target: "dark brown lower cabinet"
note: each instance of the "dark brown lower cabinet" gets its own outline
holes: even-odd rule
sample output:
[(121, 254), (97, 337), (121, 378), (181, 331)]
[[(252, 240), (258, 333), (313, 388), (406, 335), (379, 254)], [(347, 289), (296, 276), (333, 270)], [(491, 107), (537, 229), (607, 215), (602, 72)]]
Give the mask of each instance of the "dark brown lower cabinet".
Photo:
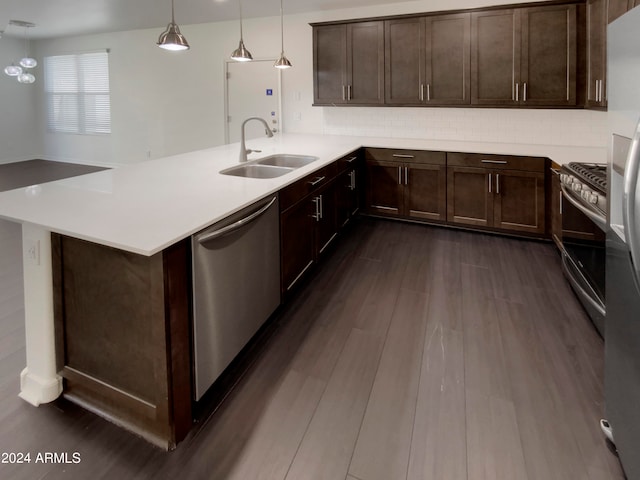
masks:
[(367, 211), (371, 214), (390, 216), (407, 217), (438, 222), (446, 220), (446, 154), (442, 152), (365, 148), (367, 195)]
[(493, 223), (493, 198), (489, 186), (489, 176), (487, 171), (482, 168), (455, 166), (450, 166), (447, 173), (447, 221), (451, 223), (484, 227), (491, 227)]
[(329, 245), (333, 242), (340, 230), (352, 217), (359, 208), (359, 153), (355, 152), (284, 188), (280, 193), (281, 273), (281, 289), (284, 299), (307, 270), (317, 262)]
[(171, 449), (186, 436), (192, 425), (191, 397), (190, 313), (190, 278), (189, 274), (190, 252), (188, 240), (182, 241), (153, 256), (147, 257), (53, 233), (52, 242), (57, 366), (64, 380), (63, 395), (68, 399), (138, 434), (162, 448)]
[(545, 198), (545, 167), (547, 160), (543, 158), (451, 153), (448, 157), (447, 180), (447, 221), (453, 224), (467, 225), (541, 236), (546, 233)]

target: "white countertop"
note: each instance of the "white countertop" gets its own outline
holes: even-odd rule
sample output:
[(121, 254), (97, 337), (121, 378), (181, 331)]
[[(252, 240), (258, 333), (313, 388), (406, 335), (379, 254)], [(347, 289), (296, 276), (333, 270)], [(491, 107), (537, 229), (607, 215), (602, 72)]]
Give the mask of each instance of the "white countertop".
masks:
[(54, 232), (144, 255), (152, 255), (239, 210), (362, 146), (386, 148), (397, 148), (549, 157), (559, 165), (572, 161), (606, 163), (606, 149), (515, 144), (337, 136), (282, 134), (274, 137), (247, 141), (247, 148), (263, 150), (258, 154), (250, 154), (249, 160), (277, 153), (303, 154), (317, 156), (319, 160), (275, 179), (255, 179), (221, 175), (219, 171), (238, 164), (239, 144), (232, 144), (178, 155), (15, 190), (0, 193), (0, 217), (11, 221), (34, 224)]

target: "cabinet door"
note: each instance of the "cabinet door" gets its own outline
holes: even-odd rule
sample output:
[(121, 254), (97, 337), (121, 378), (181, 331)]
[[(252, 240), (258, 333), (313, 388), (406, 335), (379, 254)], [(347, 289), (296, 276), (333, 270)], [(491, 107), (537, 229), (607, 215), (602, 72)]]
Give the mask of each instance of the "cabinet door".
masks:
[(589, 0), (587, 4), (587, 106), (592, 107), (601, 107), (606, 106), (606, 39), (607, 17), (607, 5), (606, 0)]
[(576, 34), (577, 5), (558, 5), (523, 9), (521, 13), (522, 38), (521, 49), (521, 81), (519, 87), (519, 100), (522, 105), (543, 106), (571, 106), (576, 104), (576, 57), (577, 53)]
[(608, 6), (604, 5), (607, 10), (607, 21), (609, 24), (621, 16), (634, 6), (633, 0), (608, 0)]
[(516, 105), (516, 86), (520, 81), (519, 75), (520, 57), (520, 41), (519, 12), (515, 10), (494, 10), (496, 11), (476, 12), (472, 13), (471, 40), (472, 49), (471, 54), (471, 86), (472, 104), (479, 105)]
[(346, 34), (346, 25), (327, 25), (313, 27), (314, 53), (314, 103), (319, 104), (346, 103), (346, 85), (347, 57)]
[(359, 207), (358, 174), (358, 169), (352, 168), (341, 173), (336, 180), (336, 222), (338, 229), (346, 225), (355, 214)]
[(425, 22), (424, 18), (412, 18), (408, 19), (385, 20), (385, 103), (390, 104), (402, 104), (407, 105), (420, 104), (423, 93), (421, 86), (423, 82), (424, 48), (424, 34)]
[(348, 103), (377, 104), (384, 103), (384, 21), (379, 21), (347, 24), (347, 99)]
[(426, 53), (425, 70), (425, 79), (426, 85), (421, 93), (427, 105), (470, 105), (470, 45), (471, 15), (467, 13), (426, 17), (425, 22), (425, 49)]
[(282, 292), (284, 293), (291, 289), (296, 282), (309, 267), (313, 264), (315, 257), (314, 237), (315, 221), (313, 217), (315, 210), (310, 198), (306, 198), (282, 213), (280, 221), (281, 237), (281, 260)]
[(545, 202), (544, 173), (509, 170), (498, 170), (493, 173), (494, 181), (494, 228), (538, 234), (545, 234)]
[(337, 235), (336, 206), (336, 184), (335, 180), (320, 189), (317, 193), (312, 196), (310, 201), (313, 203), (315, 211), (313, 216), (315, 221), (315, 252), (317, 256), (324, 251)]
[(402, 175), (401, 170), (401, 164), (392, 162), (373, 161), (368, 160), (366, 166), (366, 193), (367, 209), (369, 213), (388, 215), (400, 215), (402, 202), (402, 192), (400, 183)]
[(404, 215), (412, 217), (436, 221), (446, 221), (446, 166), (422, 164), (407, 164), (405, 168)]
[(491, 173), (487, 169), (470, 167), (447, 167), (447, 221), (453, 223), (489, 227), (493, 225), (493, 189)]

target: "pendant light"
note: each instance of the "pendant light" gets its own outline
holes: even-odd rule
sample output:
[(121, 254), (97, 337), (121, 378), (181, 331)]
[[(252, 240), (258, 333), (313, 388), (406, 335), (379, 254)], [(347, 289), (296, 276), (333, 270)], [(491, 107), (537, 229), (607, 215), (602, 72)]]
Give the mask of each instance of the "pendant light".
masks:
[(24, 35), (25, 45), (25, 55), (19, 62), (19, 66), (14, 63), (4, 68), (4, 73), (9, 76), (15, 78), (19, 83), (30, 84), (35, 82), (35, 76), (27, 70), (37, 67), (38, 62), (36, 60), (28, 55), (28, 48), (29, 44), (28, 39), (28, 28), (32, 28), (36, 25), (32, 23), (20, 20), (10, 20), (9, 25), (24, 27), (25, 31)]
[(243, 41), (242, 15), (242, 0), (239, 0), (240, 24), (240, 39), (238, 48), (231, 53), (231, 59), (240, 62), (246, 62), (254, 60), (251, 54), (246, 48)]
[(279, 59), (275, 62), (274, 67), (281, 69), (284, 69), (292, 67), (291, 63), (286, 57), (284, 53), (284, 38), (283, 15), (283, 0), (280, 0), (281, 27), (281, 55)]
[[(20, 22), (21, 26), (25, 27), (25, 35), (24, 33), (25, 40), (25, 55), (19, 62), (20, 66), (29, 69), (37, 67), (37, 61), (33, 58), (28, 56), (28, 44), (29, 46), (28, 37), (28, 28), (31, 28), (35, 26), (35, 24), (28, 22)], [(21, 82), (24, 83), (34, 83), (32, 82)], [(32, 77), (34, 75), (28, 74)]]
[(172, 14), (171, 21), (168, 25), (166, 30), (160, 35), (158, 40), (157, 45), (165, 50), (176, 51), (188, 50), (190, 47), (184, 36), (182, 35), (178, 26), (175, 22), (174, 15), (174, 1), (171, 0), (171, 12)]

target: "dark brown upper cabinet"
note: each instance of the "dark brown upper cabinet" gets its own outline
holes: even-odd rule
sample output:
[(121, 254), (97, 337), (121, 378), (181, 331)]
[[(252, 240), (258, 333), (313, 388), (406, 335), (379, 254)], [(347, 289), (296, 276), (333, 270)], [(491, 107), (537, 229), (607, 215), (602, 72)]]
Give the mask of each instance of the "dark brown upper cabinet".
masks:
[[(607, 11), (607, 0), (588, 0), (587, 5), (587, 93), (586, 106), (591, 108), (606, 107), (606, 43)], [(608, 4), (611, 6), (612, 2)]]
[(470, 13), (455, 14), (385, 20), (385, 103), (393, 105), (470, 105)]
[(472, 105), (511, 106), (576, 106), (577, 5), (552, 5), (547, 6), (477, 12), (472, 13), (471, 32), (471, 67)]
[(314, 104), (319, 105), (348, 104), (382, 104), (384, 100), (384, 21), (354, 23), (313, 26), (314, 74)]

